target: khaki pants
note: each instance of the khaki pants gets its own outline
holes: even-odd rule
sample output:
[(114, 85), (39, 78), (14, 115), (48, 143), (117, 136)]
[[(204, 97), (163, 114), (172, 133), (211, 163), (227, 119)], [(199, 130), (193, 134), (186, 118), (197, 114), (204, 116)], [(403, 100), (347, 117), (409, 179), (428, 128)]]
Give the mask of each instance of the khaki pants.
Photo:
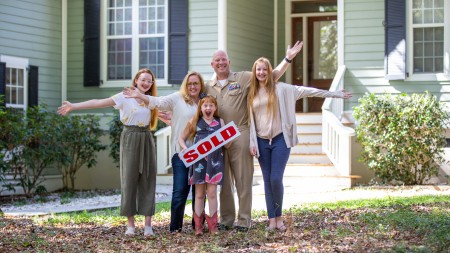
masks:
[(241, 134), (238, 138), (234, 140), (229, 148), (225, 150), (225, 163), (224, 180), (220, 194), (220, 222), (225, 225), (231, 227), (233, 226), (236, 216), (236, 211), (233, 192), (235, 186), (239, 204), (236, 225), (249, 228), (251, 224), (252, 196), (252, 183), (254, 168), (253, 158), (249, 152), (249, 128), (241, 129)]
[(125, 126), (122, 132), (120, 142), (120, 164), (121, 186), (121, 202), (120, 215), (129, 217), (137, 214), (147, 216), (152, 216), (155, 212), (156, 167), (155, 145), (152, 134), (147, 127)]

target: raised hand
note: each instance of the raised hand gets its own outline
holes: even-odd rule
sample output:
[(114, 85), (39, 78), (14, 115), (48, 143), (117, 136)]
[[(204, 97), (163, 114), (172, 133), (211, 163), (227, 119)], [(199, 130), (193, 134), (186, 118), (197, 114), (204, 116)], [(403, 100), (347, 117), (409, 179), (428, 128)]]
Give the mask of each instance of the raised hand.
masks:
[(303, 45), (303, 41), (297, 41), (293, 47), (291, 49), (291, 47), (289, 44), (286, 53), (286, 58), (288, 58), (288, 60), (292, 60), (301, 50)]

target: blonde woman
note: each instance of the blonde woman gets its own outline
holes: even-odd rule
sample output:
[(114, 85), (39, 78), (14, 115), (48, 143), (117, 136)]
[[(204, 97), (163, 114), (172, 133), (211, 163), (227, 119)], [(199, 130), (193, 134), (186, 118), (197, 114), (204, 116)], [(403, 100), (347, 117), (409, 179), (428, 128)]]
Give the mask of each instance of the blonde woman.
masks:
[(296, 86), (283, 83), (275, 83), (272, 72), (272, 67), (269, 60), (262, 57), (255, 61), (252, 70), (252, 77), (248, 100), (248, 104), (250, 132), (250, 154), (257, 157), (262, 171), (265, 191), (266, 204), (269, 220), (268, 230), (272, 230), (276, 229), (282, 231), (286, 230), (282, 217), (282, 206), (284, 190), (283, 181), (284, 172), (289, 156), (291, 147), (295, 146), (298, 142), (296, 129), (295, 102), (304, 97), (327, 97), (350, 98), (352, 94), (342, 90), (334, 92), (301, 86)]

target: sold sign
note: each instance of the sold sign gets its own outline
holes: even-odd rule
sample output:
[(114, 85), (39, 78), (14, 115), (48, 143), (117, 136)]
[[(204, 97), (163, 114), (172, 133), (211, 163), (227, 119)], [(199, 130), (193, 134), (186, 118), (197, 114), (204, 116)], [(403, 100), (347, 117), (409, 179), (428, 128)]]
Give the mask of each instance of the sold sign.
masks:
[(187, 168), (188, 167), (206, 156), (224, 145), (238, 137), (240, 133), (234, 122), (230, 122), (213, 133), (209, 135), (189, 148), (184, 151), (181, 155), (181, 159)]

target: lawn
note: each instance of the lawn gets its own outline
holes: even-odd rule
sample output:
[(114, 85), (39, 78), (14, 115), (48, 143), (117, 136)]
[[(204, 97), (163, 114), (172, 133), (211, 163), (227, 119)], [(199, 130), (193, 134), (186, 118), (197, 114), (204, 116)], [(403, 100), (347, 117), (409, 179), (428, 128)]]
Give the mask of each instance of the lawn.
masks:
[[(35, 218), (14, 218), (6, 217), (0, 218), (0, 252), (7, 252), (450, 252), (450, 195), (435, 196), (391, 197), (376, 199), (357, 200), (328, 203), (310, 203), (284, 211), (287, 229), (284, 233), (266, 231), (267, 219), (264, 212), (253, 212), (253, 228), (246, 232), (241, 232), (233, 230), (223, 231), (214, 236), (207, 234), (197, 238), (189, 228), (190, 217), (185, 217), (185, 227), (182, 233), (170, 234), (168, 230), (170, 211), (170, 203), (158, 203), (153, 225), (156, 236), (149, 238), (143, 236), (142, 226), (137, 228), (138, 235), (134, 237), (124, 237), (124, 225), (126, 220), (118, 215), (118, 209), (111, 209), (92, 212), (69, 213)], [(143, 217), (138, 217), (138, 224), (142, 224)]]

